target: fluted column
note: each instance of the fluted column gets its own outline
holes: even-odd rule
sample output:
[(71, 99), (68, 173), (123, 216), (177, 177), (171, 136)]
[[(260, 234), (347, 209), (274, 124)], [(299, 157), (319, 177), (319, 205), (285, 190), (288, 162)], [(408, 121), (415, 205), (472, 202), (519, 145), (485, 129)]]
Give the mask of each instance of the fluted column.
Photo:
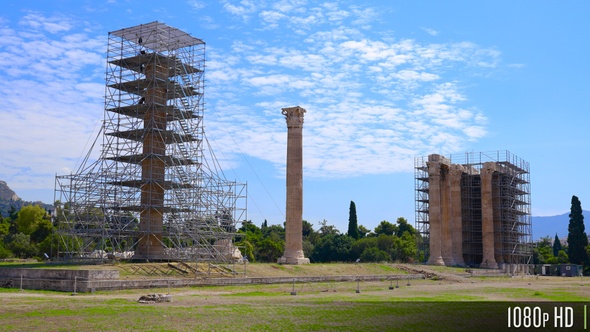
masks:
[(463, 167), (460, 165), (451, 165), (449, 180), (451, 186), (450, 193), (450, 205), (451, 209), (450, 214), (452, 234), (452, 254), (455, 265), (462, 266), (466, 266), (463, 257), (463, 248), (462, 244), (463, 242), (462, 211), (461, 186), (461, 182), (463, 171)]
[(283, 256), (277, 262), (284, 264), (305, 264), (309, 263), (309, 259), (304, 257), (302, 246), (302, 221), (303, 199), (303, 166), (302, 131), (303, 126), (305, 109), (298, 106), (289, 108), (283, 108), (282, 113), (286, 119), (288, 131), (287, 146), (286, 181), (286, 202), (285, 251)]
[(492, 179), (495, 168), (493, 163), (485, 162), (481, 172), (481, 194), (482, 216), (482, 234), (483, 254), (481, 266), (479, 267), (497, 269), (498, 265), (495, 259), (494, 223), (492, 184)]
[(439, 156), (435, 155), (430, 155), (428, 164), (429, 184), (429, 221), (430, 225), (429, 230), (429, 238), (430, 256), (427, 264), (436, 265), (445, 265), (441, 255), (441, 231), (442, 221), (441, 198), (441, 163), (433, 160)]
[[(158, 260), (164, 258), (163, 233), (163, 213), (165, 192), (163, 186), (165, 179), (166, 166), (163, 160), (166, 153), (166, 144), (161, 132), (165, 130), (167, 125), (166, 112), (160, 108), (150, 107), (145, 116), (144, 121), (143, 158), (141, 162), (142, 170), (141, 178), (143, 183), (141, 187), (141, 207), (139, 228), (141, 233), (135, 252), (134, 259)], [(152, 83), (158, 79), (167, 78), (169, 68), (159, 65), (152, 61), (146, 65), (145, 71), (146, 79), (150, 83), (143, 96), (143, 100), (146, 104), (165, 103), (166, 97), (166, 88)]]
[(442, 164), (441, 167), (441, 241), (441, 256), (446, 266), (455, 266), (456, 264), (453, 254), (452, 229), (452, 221), (451, 216), (452, 210), (451, 204), (452, 194), (451, 196), (452, 185), (450, 175), (449, 165)]

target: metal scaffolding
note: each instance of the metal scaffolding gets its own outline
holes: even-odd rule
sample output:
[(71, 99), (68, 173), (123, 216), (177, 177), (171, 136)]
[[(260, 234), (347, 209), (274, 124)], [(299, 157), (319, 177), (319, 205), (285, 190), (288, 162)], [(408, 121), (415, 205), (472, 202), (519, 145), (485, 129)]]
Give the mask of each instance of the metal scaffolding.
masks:
[(110, 32), (108, 38), (104, 119), (97, 141), (102, 140), (100, 157), (95, 162), (90, 162), (91, 151), (75, 174), (56, 176), (55, 197), (60, 203), (56, 208), (56, 220), (61, 238), (61, 256), (72, 258), (103, 258), (106, 254), (137, 260), (172, 260), (229, 261), (237, 250), (232, 244), (236, 229), (236, 223), (246, 219), (246, 185), (226, 179), (207, 141), (203, 127), (204, 97), (205, 46), (203, 41), (177, 29), (158, 22), (153, 22)]
[[(482, 167), (493, 167), (492, 180), (492, 188), (493, 238), (494, 256), (499, 263), (508, 264), (529, 264), (532, 256), (532, 228), (530, 186), (530, 171), (529, 164), (506, 150), (486, 153), (469, 153), (447, 156), (449, 164), (462, 165), (461, 186), (461, 204), (462, 256), (466, 264), (472, 266), (478, 266), (482, 261), (484, 246), (482, 234)], [(430, 214), (428, 157), (420, 157), (415, 159), (415, 224), (422, 238), (421, 249), (429, 256), (430, 228)]]

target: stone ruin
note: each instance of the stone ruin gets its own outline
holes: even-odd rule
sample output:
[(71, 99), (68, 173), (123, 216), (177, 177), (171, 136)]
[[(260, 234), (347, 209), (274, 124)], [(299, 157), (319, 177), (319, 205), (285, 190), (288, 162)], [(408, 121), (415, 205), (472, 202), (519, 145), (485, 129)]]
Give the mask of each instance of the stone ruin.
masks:
[(171, 294), (167, 294), (163, 295), (164, 294), (150, 294), (142, 296), (141, 296), (138, 301), (140, 303), (155, 303), (168, 302), (172, 302), (172, 298)]

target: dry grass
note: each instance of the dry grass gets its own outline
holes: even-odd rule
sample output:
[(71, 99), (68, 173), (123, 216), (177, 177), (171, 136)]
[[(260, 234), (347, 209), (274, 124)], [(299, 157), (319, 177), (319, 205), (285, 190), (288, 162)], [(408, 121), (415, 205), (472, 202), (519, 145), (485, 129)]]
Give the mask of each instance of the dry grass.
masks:
[[(504, 318), (506, 303), (489, 301), (534, 301), (540, 303), (544, 301), (590, 301), (590, 279), (551, 277), (490, 277), (466, 278), (463, 269), (436, 270), (426, 266), (402, 266), (386, 264), (314, 264), (303, 266), (280, 266), (273, 264), (249, 264), (248, 276), (273, 276), (355, 274), (390, 274), (406, 270), (418, 269), (438, 274), (441, 278), (421, 280), (400, 281), (397, 289), (391, 282), (295, 283), (296, 296), (291, 295), (293, 284), (211, 287), (198, 287), (171, 289), (173, 303), (137, 304), (138, 297), (147, 293), (168, 293), (169, 289), (131, 290), (72, 295), (66, 293), (10, 290), (0, 291), (0, 325), (3, 331), (75, 331), (79, 330), (94, 331), (278, 331), (363, 331), (406, 330), (473, 330), (473, 323), (486, 324), (486, 319), (493, 323)], [(474, 321), (483, 311), (486, 317)]]

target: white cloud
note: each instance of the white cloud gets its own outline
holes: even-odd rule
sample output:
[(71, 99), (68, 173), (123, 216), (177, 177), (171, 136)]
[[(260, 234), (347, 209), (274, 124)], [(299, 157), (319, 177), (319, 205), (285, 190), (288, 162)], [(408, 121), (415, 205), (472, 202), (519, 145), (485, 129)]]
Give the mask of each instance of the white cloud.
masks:
[(1, 29), (0, 47), (1, 57), (0, 64), (4, 69), (0, 75), (0, 97), (5, 102), (0, 114), (0, 123), (9, 124), (0, 133), (0, 141), (7, 142), (0, 146), (0, 154), (4, 155), (0, 162), (0, 173), (18, 188), (52, 188), (54, 174), (61, 169), (74, 167), (76, 162), (84, 152), (84, 146), (88, 139), (93, 140), (100, 125), (104, 91), (104, 68), (96, 73), (96, 65), (103, 62), (104, 42), (80, 33), (69, 33), (74, 27), (74, 21), (65, 21), (60, 17), (46, 17), (39, 14), (27, 14), (20, 23), (23, 30), (18, 32), (7, 27)]
[(228, 12), (233, 15), (241, 17), (244, 21), (248, 21), (251, 15), (257, 11), (259, 4), (254, 0), (240, 0), (240, 1), (222, 0), (223, 8)]
[(422, 27), (421, 29), (428, 34), (432, 36), (436, 36), (440, 33), (436, 30), (431, 28)]
[(23, 17), (19, 24), (23, 26), (31, 28), (38, 31), (43, 30), (49, 32), (53, 34), (61, 32), (69, 31), (72, 27), (73, 24), (67, 19), (63, 17), (46, 17), (40, 14), (32, 12)]
[(263, 21), (267, 23), (269, 27), (273, 28), (278, 26), (279, 22), (284, 19), (288, 17), (287, 16), (279, 12), (273, 11), (262, 11), (259, 16)]
[[(307, 176), (327, 178), (398, 172), (411, 170), (413, 157), (434, 152), (445, 154), (462, 150), (466, 144), (486, 135), (486, 116), (471, 106), (462, 84), (472, 75), (493, 69), (499, 62), (500, 52), (467, 42), (430, 44), (411, 39), (395, 38), (387, 33), (373, 34), (365, 28), (379, 21), (377, 11), (358, 6), (344, 7), (335, 2), (304, 7), (305, 1), (256, 2), (223, 0), (224, 10), (245, 20), (263, 34), (252, 34), (247, 38), (237, 38), (228, 50), (208, 46), (205, 126), (207, 133), (224, 164), (238, 165), (242, 154), (273, 163), (279, 176), (284, 175), (286, 126), (280, 111), (282, 107), (300, 105), (308, 110), (304, 127), (304, 164)], [(94, 139), (102, 114), (104, 87), (104, 36), (94, 37), (80, 31), (76, 21), (30, 13), (22, 21), (18, 32), (0, 25), (0, 65), (3, 69), (0, 82), (0, 96), (5, 103), (0, 113), (0, 123), (11, 123), (10, 127), (0, 131), (0, 141), (12, 143), (1, 147), (0, 173), (19, 180), (23, 185), (53, 187), (53, 173), (73, 167), (87, 147), (87, 139)], [(250, 17), (262, 18), (250, 23)], [(190, 2), (195, 7), (201, 2)]]
[(206, 7), (206, 3), (204, 1), (198, 0), (188, 0), (187, 3), (192, 7), (195, 9), (202, 9)]
[[(224, 81), (223, 87), (212, 81), (208, 91), (216, 95), (226, 93), (239, 86), (240, 93), (231, 94), (235, 99), (215, 104), (216, 115), (208, 120), (208, 132), (230, 156), (239, 144), (240, 151), (251, 156), (272, 162), (280, 169), (284, 168), (286, 128), (279, 111), (281, 107), (300, 105), (308, 110), (304, 126), (304, 162), (307, 176), (327, 178), (406, 171), (412, 170), (414, 156), (435, 152), (445, 154), (462, 150), (467, 143), (486, 135), (486, 118), (480, 111), (470, 108), (459, 81), (447, 79), (447, 72), (471, 74), (476, 70), (485, 71), (497, 64), (500, 54), (469, 42), (428, 44), (409, 39), (378, 39), (363, 33), (353, 26), (330, 25), (329, 12), (338, 20), (360, 20), (359, 12), (372, 17), (375, 12), (340, 8), (336, 3), (321, 7), (323, 21), (319, 22), (325, 29), (300, 37), (295, 30), (279, 48), (255, 40), (233, 48), (234, 63), (221, 66), (224, 72), (241, 72), (234, 83)], [(274, 21), (291, 22), (303, 16), (298, 12), (290, 16), (275, 6)], [(233, 104), (242, 102), (239, 94), (247, 94), (255, 100), (249, 107)], [(212, 61), (224, 63), (222, 58), (215, 57)], [(227, 136), (227, 130), (232, 134), (234, 143)]]

